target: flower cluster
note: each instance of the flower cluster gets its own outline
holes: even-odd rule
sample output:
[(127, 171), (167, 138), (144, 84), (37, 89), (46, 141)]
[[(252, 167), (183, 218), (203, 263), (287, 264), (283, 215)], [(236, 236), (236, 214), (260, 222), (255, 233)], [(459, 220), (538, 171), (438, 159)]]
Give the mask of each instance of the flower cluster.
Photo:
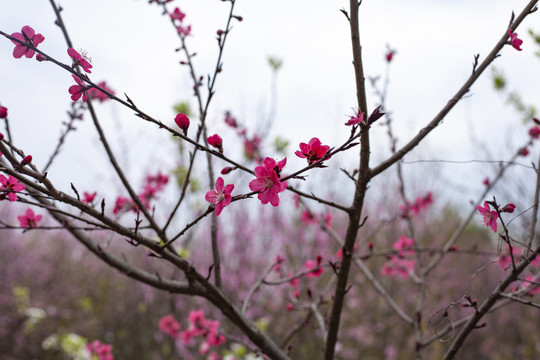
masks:
[(317, 138), (312, 138), (308, 144), (304, 143), (300, 143), (299, 148), (300, 146), (300, 151), (296, 151), (295, 153), (298, 157), (307, 159), (309, 165), (322, 159), (330, 149), (330, 146), (326, 145), (322, 145), (321, 141)]
[(381, 274), (395, 277), (408, 278), (414, 272), (414, 268), (417, 260), (411, 257), (414, 253), (414, 238), (408, 238), (403, 235), (393, 244), (393, 248), (397, 250), (397, 254), (389, 257), (388, 260), (381, 269)]
[(176, 320), (172, 314), (166, 316), (161, 318), (159, 322), (159, 330), (163, 333), (175, 339), (180, 335), (180, 331), (181, 327), (180, 323)]
[(114, 360), (114, 358), (112, 354), (112, 345), (104, 344), (97, 340), (96, 340), (91, 343), (87, 345), (87, 349), (92, 357), (96, 355), (98, 360)]
[(7, 197), (11, 202), (17, 201), (17, 196), (16, 192), (24, 191), (26, 185), (19, 183), (17, 179), (11, 175), (7, 178), (3, 175), (0, 174), (0, 201)]
[(258, 197), (263, 205), (269, 203), (275, 207), (279, 205), (279, 193), (285, 191), (287, 186), (286, 182), (280, 182), (279, 177), (282, 169), (286, 163), (286, 158), (278, 162), (271, 158), (266, 157), (262, 165), (255, 168), (255, 175), (257, 179), (253, 180), (249, 183), (249, 188), (253, 191), (259, 192)]
[(514, 258), (518, 257), (522, 255), (522, 251), (519, 248), (515, 247), (512, 248), (512, 251), (510, 251), (510, 246), (507, 244), (505, 248), (505, 252), (499, 256), (499, 264), (503, 270), (507, 269), (512, 263)]
[(407, 201), (407, 208), (405, 205), (400, 205), (399, 209), (401, 213), (401, 217), (404, 218), (407, 216), (407, 209), (408, 207), (408, 216), (415, 216), (426, 210), (433, 202), (433, 197), (432, 192), (428, 192), (425, 196), (418, 196), (415, 201), (416, 202), (410, 203), (412, 202)]
[(319, 223), (319, 221), (317, 217), (324, 218), (326, 226), (331, 228), (332, 222), (332, 217), (331, 213), (327, 212), (326, 214), (314, 214), (309, 211), (307, 209), (302, 212), (300, 219), (304, 224), (309, 225), (314, 224), (314, 225)]
[(307, 270), (313, 270), (307, 274), (306, 275), (307, 278), (313, 277), (316, 278), (320, 276), (323, 272), (324, 271), (324, 267), (322, 265), (322, 256), (318, 255), (315, 261), (313, 260), (307, 260), (304, 265)]
[(185, 26), (184, 27), (183, 21), (186, 15), (186, 14), (181, 11), (177, 6), (174, 11), (171, 13), (169, 15), (171, 19), (175, 25), (179, 34), (183, 36), (189, 36), (191, 33), (191, 25)]
[[(90, 99), (95, 100), (93, 99), (100, 101), (98, 102), (103, 102), (107, 100), (109, 100), (109, 96), (107, 94), (96, 88), (92, 87), (91, 89), (87, 90), (87, 94)], [(98, 86), (106, 91), (114, 96), (115, 92), (110, 88), (109, 88), (105, 81), (102, 81), (96, 84)]]
[(260, 149), (261, 139), (256, 133), (252, 137), (248, 137), (246, 128), (240, 125), (236, 118), (228, 111), (226, 111), (224, 120), (227, 125), (232, 128), (237, 130), (237, 134), (243, 139), (244, 152), (244, 156), (249, 160), (253, 160), (258, 162), (262, 162), (262, 159), (260, 155)]
[[(143, 190), (138, 196), (145, 208), (149, 209), (151, 200), (157, 197), (157, 194), (163, 190), (165, 186), (168, 182), (168, 176), (160, 173), (154, 176), (147, 176), (143, 188)], [(132, 199), (125, 197), (120, 196), (116, 199), (115, 206), (112, 213), (119, 214), (124, 212), (131, 211), (138, 212), (139, 210), (137, 206)]]
[(220, 321), (206, 319), (204, 316), (203, 310), (198, 310), (196, 311), (191, 311), (188, 316), (189, 327), (184, 331), (180, 331), (181, 327), (180, 323), (175, 319), (173, 315), (168, 315), (162, 318), (159, 323), (159, 327), (160, 331), (170, 336), (175, 340), (180, 341), (187, 345), (191, 344), (195, 338), (201, 338), (202, 341), (199, 347), (199, 353), (204, 356), (209, 350), (212, 345), (216, 347), (226, 342), (224, 336), (219, 334)]
[(231, 193), (234, 188), (234, 184), (229, 184), (224, 187), (224, 181), (220, 176), (216, 181), (214, 190), (208, 191), (205, 196), (206, 201), (210, 202), (211, 204), (215, 204), (215, 215), (219, 216), (223, 209), (231, 203), (232, 199)]
[(21, 33), (15, 33), (11, 34), (11, 36), (27, 44), (27, 45), (18, 42), (13, 40), (10, 40), (16, 45), (13, 51), (14, 58), (21, 58), (24, 56), (28, 58), (32, 58), (35, 54), (35, 50), (31, 49), (28, 45), (27, 37), (35, 48), (39, 44), (45, 40), (44, 36), (40, 34), (36, 34), (34, 29), (29, 26), (24, 26), (21, 31)]
[(533, 296), (536, 294), (540, 294), (540, 278), (537, 274), (537, 276), (531, 275), (526, 275), (525, 278), (517, 288), (512, 290), (517, 291), (526, 290), (527, 294), (531, 296)]

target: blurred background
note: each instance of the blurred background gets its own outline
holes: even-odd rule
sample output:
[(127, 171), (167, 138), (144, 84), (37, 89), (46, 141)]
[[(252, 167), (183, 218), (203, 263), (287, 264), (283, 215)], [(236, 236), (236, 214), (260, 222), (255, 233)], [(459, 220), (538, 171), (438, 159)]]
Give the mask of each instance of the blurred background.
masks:
[[(227, 154), (255, 167), (243, 157), (242, 143), (224, 121), (227, 110), (253, 135), (261, 136), (264, 156), (288, 159), (286, 173), (303, 167), (306, 161), (293, 155), (299, 144), (317, 136), (325, 145), (338, 146), (348, 138), (351, 129), (343, 125), (357, 110), (348, 23), (340, 9), (348, 7), (348, 1), (238, 1), (233, 12), (244, 20), (233, 22), (207, 121), (209, 132), (221, 134)], [(51, 334), (78, 333), (89, 340), (98, 339), (114, 345), (116, 359), (196, 359), (197, 347), (179, 349), (156, 329), (160, 317), (172, 313), (184, 320), (188, 311), (205, 305), (201, 300), (175, 297), (133, 282), (104, 266), (61, 231), (16, 233), (2, 228), (0, 232), (0, 352), (12, 359), (57, 359), (66, 353), (43, 350), (43, 341)], [(475, 53), (481, 61), (505, 33), (513, 11), (518, 13), (527, 1), (491, 1), (365, 0), (361, 6), (360, 27), (370, 111), (380, 104), (376, 91), (388, 85), (385, 106), (390, 115), (399, 146), (405, 144), (437, 114), (471, 73)], [(415, 218), (421, 243), (440, 245), (460, 223), (463, 211), (468, 211), (484, 189), (483, 179), (493, 178), (500, 165), (528, 141), (532, 115), (540, 97), (538, 45), (527, 31), (540, 32), (537, 13), (526, 19), (517, 31), (523, 42), (521, 53), (508, 46), (437, 129), (404, 159), (403, 170), (411, 200), (432, 191), (436, 199), (429, 213)], [(142, 0), (90, 1), (63, 0), (61, 12), (75, 48), (86, 52), (94, 64), (90, 78), (97, 82), (105, 80), (121, 99), (125, 92), (141, 110), (172, 126), (177, 103), (191, 109), (192, 136), (198, 116), (192, 81), (184, 65), (177, 33), (159, 7)], [(221, 217), (229, 220), (222, 232), (231, 245), (224, 250), (231, 260), (225, 267), (231, 271), (229, 291), (241, 301), (259, 274), (261, 265), (252, 254), (266, 254), (268, 265), (277, 254), (287, 254), (289, 272), (301, 270), (305, 260), (323, 254), (333, 260), (338, 249), (319, 228), (303, 223), (290, 195), (285, 195), (280, 209), (260, 208), (257, 200), (249, 200), (244, 209), (235, 202)], [(13, 43), (0, 37), (0, 104), (7, 107), (15, 145), (33, 157), (33, 164), (42, 169), (56, 145), (72, 102), (67, 89), (74, 84), (71, 75), (51, 63), (12, 58)], [(173, 174), (183, 165), (189, 150), (117, 103), (95, 103), (98, 116), (121, 163), (136, 188), (141, 188), (147, 174)], [(81, 191), (97, 191), (111, 209), (117, 196), (126, 194), (111, 167), (88, 114), (68, 137), (48, 176), (61, 190), (71, 194), (71, 182)], [(362, 291), (366, 279), (357, 274), (344, 335), (344, 359), (359, 358), (354, 346), (360, 339), (365, 359), (400, 359), (412, 354), (406, 326), (384, 321), (389, 312), (372, 291)], [(517, 306), (505, 308), (490, 320), (490, 333), (476, 335), (465, 350), (473, 358), (533, 358), (540, 350), (534, 336), (538, 313)], [(436, 328), (439, 310), (462, 296), (468, 285), (463, 279), (498, 256), (498, 246), (477, 217), (459, 245), (485, 254), (474, 258), (456, 257), (434, 276), (435, 285), (428, 311)], [(229, 3), (216, 0), (185, 0), (169, 3), (170, 10), (177, 6), (187, 15), (183, 23), (192, 25), (192, 34), (186, 40), (199, 76), (213, 73), (218, 52), (216, 31), (225, 27)], [(65, 63), (70, 63), (65, 42), (48, 1), (24, 0), (0, 3), (0, 30), (12, 34), (27, 24), (46, 37), (39, 49)], [(379, 216), (367, 225), (372, 238), (361, 241), (361, 252), (373, 241), (377, 249), (390, 248), (405, 227), (399, 220), (395, 170), (373, 181), (368, 211)], [(356, 149), (332, 158), (327, 169), (310, 173), (307, 182), (294, 185), (347, 204), (353, 186), (344, 175), (331, 176), (342, 168), (352, 172), (358, 165)], [(535, 180), (531, 167), (538, 154), (538, 145), (531, 146), (529, 157), (519, 157), (502, 184), (491, 191), (502, 204), (512, 200), (520, 212), (532, 205), (531, 193)], [(250, 314), (277, 337), (301, 319), (296, 311), (283, 322), (273, 321), (292, 300), (291, 288), (267, 288)], [(202, 168), (195, 176), (199, 187), (192, 190), (191, 210), (180, 215), (179, 228), (197, 211), (208, 207), (203, 194), (211, 187)], [(383, 119), (372, 128), (372, 167), (390, 155), (390, 146)], [(182, 243), (187, 256), (202, 267), (212, 263), (200, 247), (210, 236), (204, 228)], [(480, 298), (505, 274), (496, 262), (475, 285)], [(297, 358), (310, 358), (317, 340), (305, 332), (293, 346)], [(145, 255), (120, 248), (140, 266), (157, 271), (170, 271)], [(179, 189), (172, 180), (156, 210), (164, 213), (174, 205)], [(247, 193), (248, 176), (234, 173), (225, 182), (234, 182), (236, 193)], [(406, 294), (411, 283), (384, 278), (393, 295)], [(322, 279), (312, 279), (301, 284), (303, 296), (331, 278), (329, 270)], [(4, 202), (0, 208), (2, 221), (16, 225), (16, 216)], [(370, 259), (370, 268), (378, 275), (385, 258)], [(405, 309), (414, 309), (414, 296), (401, 296)], [(334, 213), (334, 228), (342, 232), (345, 220)], [(445, 348), (437, 342), (428, 353), (437, 358)], [(456, 319), (470, 310), (454, 306), (450, 310)], [(283, 62), (277, 72), (269, 64), (269, 57)], [(381, 231), (379, 221), (391, 219), (391, 224)], [(389, 50), (396, 50), (391, 62), (385, 60)], [(276, 139), (289, 146), (276, 148)], [(205, 307), (217, 319), (221, 314)]]

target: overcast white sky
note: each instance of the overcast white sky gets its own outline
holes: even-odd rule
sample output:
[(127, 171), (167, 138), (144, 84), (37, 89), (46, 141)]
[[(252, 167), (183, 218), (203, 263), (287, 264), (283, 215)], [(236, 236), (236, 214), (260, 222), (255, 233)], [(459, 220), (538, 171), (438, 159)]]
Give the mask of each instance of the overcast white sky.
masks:
[[(226, 134), (222, 121), (223, 111), (230, 110), (243, 122), (253, 127), (267, 115), (270, 91), (270, 72), (265, 59), (270, 55), (283, 59), (283, 67), (279, 74), (277, 116), (273, 132), (291, 140), (288, 171), (304, 164), (292, 156), (297, 144), (316, 136), (331, 146), (339, 145), (349, 133), (343, 125), (355, 104), (354, 82), (347, 21), (340, 11), (349, 1), (303, 0), (237, 0), (235, 13), (245, 20), (235, 24), (225, 51), (224, 65), (209, 118), (210, 131)], [(398, 51), (393, 65), (387, 106), (393, 111), (397, 133), (402, 144), (421, 129), (451, 97), (470, 73), (474, 54), (479, 53), (481, 60), (505, 31), (512, 11), (519, 12), (528, 1), (478, 0), (474, 1), (394, 0), (364, 0), (361, 9), (361, 32), (366, 75), (384, 75), (385, 69), (384, 52), (388, 43)], [(62, 0), (64, 18), (75, 47), (87, 51), (94, 65), (91, 77), (97, 81), (106, 80), (118, 94), (127, 93), (142, 110), (165, 122), (172, 122), (174, 115), (171, 105), (181, 100), (195, 102), (191, 95), (192, 84), (184, 67), (179, 66), (178, 40), (169, 22), (162, 16), (157, 6), (142, 0)], [(12, 58), (13, 43), (3, 37), (0, 41), (0, 102), (8, 108), (16, 144), (33, 157), (38, 167), (42, 167), (56, 142), (70, 102), (68, 87), (73, 84), (71, 76), (52, 64)], [(426, 144), (420, 147), (406, 159), (478, 159), (470, 146), (470, 138), (499, 139), (489, 150), (500, 151), (506, 147), (508, 131), (516, 131), (522, 140), (526, 138), (519, 118), (493, 90), (488, 73), (472, 89), (470, 97), (460, 103)], [(174, 147), (163, 140), (163, 135), (117, 104), (97, 104), (99, 116), (117, 150), (135, 150), (136, 157), (129, 159), (128, 171), (135, 176), (144, 176), (139, 168), (167, 171), (172, 167)], [(89, 120), (85, 121), (67, 142), (62, 158), (48, 175), (61, 182), (67, 192), (71, 181), (88, 190), (99, 180), (109, 180), (108, 175), (98, 175), (108, 165)], [(229, 4), (218, 0), (184, 0), (172, 2), (188, 15), (184, 21), (193, 25), (193, 36), (188, 39), (188, 47), (196, 53), (196, 70), (203, 76), (213, 70), (217, 50), (215, 31), (224, 27)], [(61, 33), (54, 23), (54, 14), (47, 0), (4, 1), (0, 2), (0, 29), (8, 33), (19, 32), (24, 25), (29, 25), (46, 37), (39, 49), (67, 63), (66, 45)], [(524, 41), (522, 53), (505, 46), (495, 65), (505, 73), (512, 88), (519, 89), (527, 102), (540, 106), (539, 60), (532, 55), (537, 49), (525, 29), (540, 31), (539, 13), (529, 17), (517, 32)], [(384, 129), (375, 129), (373, 164), (384, 157), (379, 153), (387, 148)], [(370, 109), (376, 104), (372, 96)]]

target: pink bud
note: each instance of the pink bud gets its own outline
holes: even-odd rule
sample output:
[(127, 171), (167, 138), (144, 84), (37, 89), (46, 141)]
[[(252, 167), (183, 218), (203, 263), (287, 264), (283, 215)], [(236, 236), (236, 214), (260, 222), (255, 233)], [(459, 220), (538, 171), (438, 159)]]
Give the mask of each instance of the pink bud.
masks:
[(212, 146), (218, 149), (220, 153), (223, 153), (223, 149), (222, 144), (223, 146), (223, 141), (221, 137), (217, 134), (215, 134), (207, 138), (208, 143)]
[(529, 133), (530, 137), (534, 139), (538, 139), (540, 136), (540, 127), (536, 126), (533, 127), (529, 129)]
[(27, 155), (26, 158), (25, 156), (21, 163), (21, 166), (24, 166), (30, 164), (32, 161), (32, 157), (31, 155)]
[(175, 118), (175, 123), (182, 129), (185, 136), (187, 136), (187, 132), (190, 122), (188, 117), (184, 114), (179, 113)]
[(505, 212), (512, 213), (514, 212), (516, 206), (512, 203), (507, 203), (501, 210), (501, 212)]
[(0, 119), (3, 119), (7, 117), (7, 108), (2, 106), (1, 108), (0, 106)]
[(518, 153), (519, 153), (519, 155), (524, 157), (528, 155), (529, 154), (529, 150), (526, 148), (528, 147), (524, 147), (520, 149)]
[(226, 167), (221, 170), (221, 174), (224, 175), (228, 174), (232, 171), (236, 169), (236, 167)]

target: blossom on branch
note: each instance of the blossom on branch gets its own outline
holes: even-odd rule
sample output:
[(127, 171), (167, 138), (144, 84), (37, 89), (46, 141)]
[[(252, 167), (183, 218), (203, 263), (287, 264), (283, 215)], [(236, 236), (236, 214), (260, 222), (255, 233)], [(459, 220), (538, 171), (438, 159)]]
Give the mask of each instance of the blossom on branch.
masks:
[(185, 27), (182, 25), (178, 25), (177, 28), (178, 34), (185, 36), (189, 36), (191, 33), (191, 25), (189, 25), (186, 27)]
[(172, 314), (166, 316), (161, 318), (159, 322), (159, 330), (163, 333), (170, 336), (174, 339), (178, 338), (180, 334), (181, 325), (180, 324), (174, 317)]
[(529, 153), (529, 151), (527, 147), (523, 147), (519, 149), (518, 153), (519, 155), (524, 157), (528, 155)]
[(93, 202), (97, 194), (97, 192), (90, 193), (86, 192), (83, 193), (83, 198), (81, 201), (84, 203), (88, 204)]
[(0, 119), (3, 119), (7, 118), (7, 108), (3, 106), (1, 107), (0, 108)]
[(211, 346), (216, 346), (216, 347), (225, 342), (224, 336), (218, 333), (220, 322), (216, 320), (205, 319), (203, 310), (198, 310), (196, 311), (190, 311), (188, 318), (190, 324), (187, 330), (183, 331), (179, 334), (179, 339), (186, 344), (190, 344), (193, 338), (197, 337), (201, 337), (205, 340), (201, 344), (198, 352), (202, 355), (207, 353)]
[(323, 273), (324, 269), (322, 265), (322, 259), (321, 255), (317, 255), (316, 261), (312, 260), (307, 260), (304, 265), (307, 270), (313, 270), (307, 274), (306, 275), (307, 278), (313, 277), (316, 278), (320, 276)]
[(223, 141), (221, 137), (217, 134), (213, 134), (215, 135), (210, 136), (207, 138), (207, 142), (212, 146), (218, 149), (220, 153), (223, 153)]
[(104, 344), (97, 340), (96, 340), (86, 346), (92, 357), (92, 359), (94, 359), (94, 355), (96, 356), (98, 360), (114, 360), (114, 358), (112, 354), (112, 345)]
[(299, 148), (300, 146), (300, 151), (296, 151), (295, 153), (298, 157), (307, 159), (309, 166), (313, 163), (322, 159), (331, 147), (327, 145), (322, 145), (321, 141), (315, 137), (310, 140), (308, 144), (304, 143), (300, 143)]
[(520, 46), (521, 46), (523, 42), (520, 38), (519, 40), (517, 33), (512, 32), (511, 28), (508, 32), (510, 38), (510, 42), (511, 44), (516, 50), (520, 51), (522, 50)]
[[(105, 93), (97, 88), (92, 87), (92, 88), (87, 91), (88, 96), (92, 99), (99, 100), (97, 101), (103, 102), (107, 100), (109, 100), (109, 96)], [(96, 84), (98, 86), (113, 95), (115, 94), (114, 90), (108, 87), (105, 81), (102, 81)]]
[(388, 48), (388, 50), (385, 55), (385, 58), (388, 63), (389, 63), (393, 60), (394, 54), (395, 56), (396, 51), (397, 50)]
[(28, 156), (25, 156), (21, 162), (21, 166), (24, 166), (30, 164), (32, 161), (32, 156), (30, 155), (26, 155)]
[(184, 114), (181, 113), (177, 114), (174, 121), (183, 131), (184, 135), (187, 136), (187, 131), (189, 127), (190, 123), (190, 121), (188, 117)]
[(38, 222), (42, 219), (42, 215), (35, 215), (32, 209), (31, 210), (30, 208), (26, 210), (25, 214), (17, 217), (18, 220), (21, 228), (33, 228), (37, 226)]
[(413, 273), (416, 262), (416, 259), (410, 259), (404, 258), (397, 256), (391, 256), (389, 260), (385, 263), (381, 269), (381, 275), (387, 275), (395, 277), (408, 278)]
[[(40, 34), (36, 34), (33, 28), (29, 26), (24, 26), (21, 31), (21, 33), (15, 33), (11, 34), (11, 36), (23, 42), (28, 43), (26, 38), (30, 39), (35, 48), (39, 44), (45, 40), (44, 36)], [(32, 58), (36, 52), (28, 46), (13, 40), (10, 40), (16, 45), (13, 51), (14, 58), (20, 58), (24, 56), (28, 58)]]
[(501, 210), (501, 212), (505, 212), (512, 213), (514, 212), (516, 205), (512, 203), (507, 203)]
[(414, 254), (414, 239), (412, 238), (408, 238), (404, 235), (403, 235), (393, 244), (393, 248), (398, 251), (399, 256), (403, 257), (407, 254), (410, 255)]
[(279, 193), (285, 191), (287, 186), (286, 182), (280, 182), (279, 177), (279, 173), (286, 163), (286, 158), (277, 163), (274, 159), (266, 157), (262, 164), (264, 165), (255, 167), (255, 175), (258, 179), (252, 180), (249, 184), (249, 188), (253, 191), (259, 191), (258, 197), (263, 205), (269, 203), (275, 207), (279, 205)]
[(363, 115), (361, 111), (359, 110), (358, 109), (356, 116), (351, 116), (348, 122), (345, 123), (346, 126), (352, 126), (361, 124), (363, 121)]
[(16, 192), (24, 191), (26, 185), (19, 183), (17, 179), (10, 175), (7, 179), (4, 175), (0, 175), (0, 189), (2, 192), (0, 195), (0, 200), (3, 200), (7, 196), (9, 200), (13, 202), (17, 200), (17, 196)]
[(85, 55), (84, 51), (82, 56), (74, 49), (70, 47), (67, 51), (68, 55), (73, 59), (72, 69), (80, 65), (86, 73), (91, 73), (91, 68), (93, 67), (90, 63), (86, 57), (86, 53)]
[(532, 139), (539, 139), (540, 137), (540, 128), (539, 126), (535, 126), (529, 129), (529, 134)]
[(83, 101), (86, 102), (87, 100), (88, 95), (87, 94), (87, 90), (89, 90), (89, 87), (78, 77), (74, 75), (72, 75), (77, 84), (78, 85), (72, 85), (68, 90), (69, 93), (72, 94), (71, 98), (74, 102), (75, 101), (79, 100), (82, 96)]
[(483, 207), (479, 205), (477, 205), (477, 209), (478, 211), (483, 217), (484, 224), (492, 229), (492, 231), (496, 233), (497, 231), (497, 223), (498, 215), (497, 211), (491, 211), (488, 203), (486, 202), (485, 201)]
[(205, 196), (205, 200), (215, 205), (215, 212), (216, 216), (219, 216), (223, 209), (231, 203), (232, 199), (231, 193), (234, 188), (234, 184), (229, 184), (224, 187), (224, 180), (219, 176), (215, 184), (215, 189), (207, 192)]
[(179, 20), (177, 21), (182, 22), (186, 14), (181, 11), (177, 6), (174, 11), (170, 14), (170, 18), (174, 21), (175, 20)]

